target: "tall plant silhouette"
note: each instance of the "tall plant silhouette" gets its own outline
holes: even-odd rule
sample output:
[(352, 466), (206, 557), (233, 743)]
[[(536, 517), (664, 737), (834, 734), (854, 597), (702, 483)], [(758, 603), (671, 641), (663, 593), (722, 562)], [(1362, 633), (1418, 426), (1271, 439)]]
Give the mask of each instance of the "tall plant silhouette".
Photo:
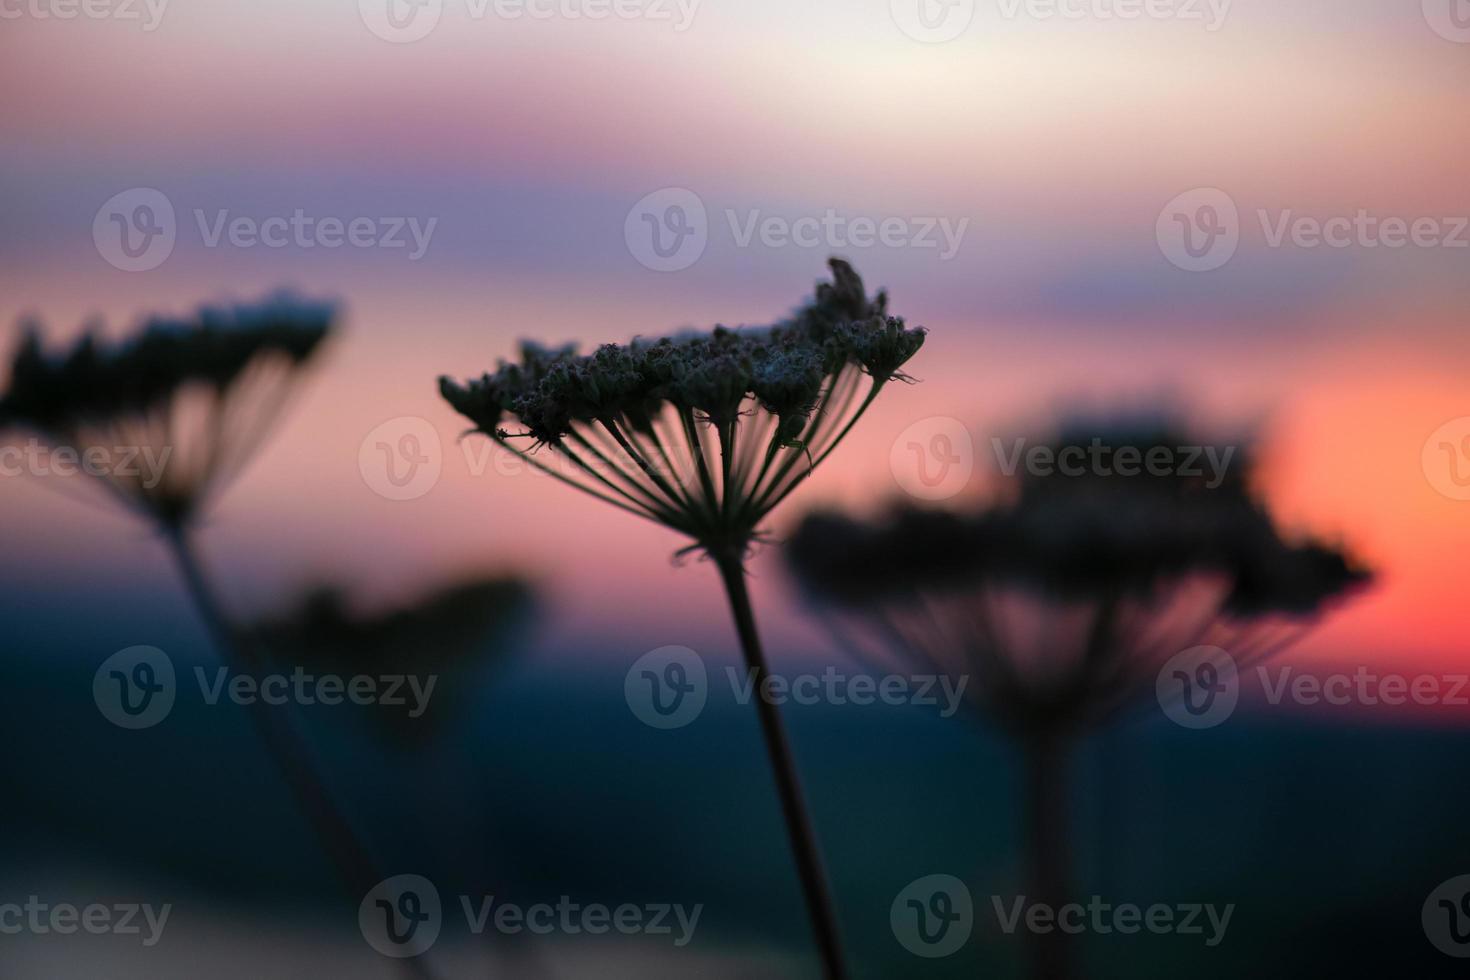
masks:
[[(1283, 536), (1254, 489), (1253, 460), (1247, 447), (1212, 446), (1215, 460), (1227, 460), (1223, 474), (1193, 476), (1139, 465), (1152, 447), (1207, 446), (1168, 416), (1074, 421), (1049, 445), (1051, 460), (1101, 460), (1100, 464), (1022, 475), (982, 509), (955, 513), (900, 504), (873, 522), (827, 511), (806, 517), (784, 552), (797, 579), (849, 652), (873, 664), (910, 663), (925, 670), (968, 679), (967, 703), (1012, 735), (1023, 755), (1028, 896), (1055, 909), (1070, 900), (1067, 761), (1079, 736), (1113, 718), (1139, 691), (1155, 692), (1157, 675), (1173, 656), (1200, 645), (1218, 646), (1242, 667), (1276, 653), (1305, 633), (1331, 601), (1365, 582), (1369, 575), (1329, 544)], [(1065, 933), (1033, 934), (1032, 976), (1060, 980), (1076, 975), (1075, 951)]]
[(298, 599), (276, 613), (242, 627), (242, 633), (281, 667), (326, 673), (413, 674), (435, 678), (432, 697), (423, 705), (414, 705), (406, 698), (393, 710), (378, 704), (368, 720), (376, 736), (388, 743), (408, 747), (419, 746), (443, 732), (460, 711), (477, 675), (495, 666), (510, 652), (509, 635), (530, 618), (534, 602), (531, 586), (519, 578), (506, 575), (476, 575), (439, 588), (406, 605), (377, 612), (358, 611), (341, 588), (326, 583), (304, 590)]
[[(302, 590), (279, 610), (241, 627), (246, 636), (281, 669), (343, 675), (406, 676), (413, 679), (395, 706), (382, 702), (357, 713), (337, 707), (321, 714), (373, 739), (373, 769), (392, 772), (396, 794), (414, 800), (409, 819), (417, 849), (416, 859), (433, 859), (436, 844), (443, 844), (438, 857), (452, 862), (456, 873), (481, 872), (486, 894), (503, 894), (507, 889), (492, 867), (476, 867), (475, 855), (464, 848), (466, 839), (488, 851), (498, 838), (492, 816), (465, 806), (464, 771), (469, 766), (485, 769), (485, 751), (468, 727), (474, 708), (470, 695), (511, 659), (516, 637), (535, 615), (535, 593), (529, 582), (511, 574), (476, 574), (443, 585), (406, 604), (366, 612), (339, 585), (323, 583)], [(517, 976), (549, 976), (528, 933), (496, 936), (497, 952), (515, 956), (505, 964)]]
[[(833, 259), (833, 282), (818, 285), (815, 299), (787, 320), (766, 328), (712, 331), (603, 347), (580, 357), (573, 347), (549, 349), (525, 342), (520, 360), (461, 384), (441, 377), (440, 393), (483, 434), (531, 465), (613, 506), (679, 532), (693, 541), (685, 551), (704, 552), (716, 565), (727, 593), (746, 664), (759, 691), (768, 671), (745, 581), (744, 562), (764, 520), (832, 451), (912, 356), (923, 343), (924, 331), (887, 314), (885, 293), (869, 299), (860, 278), (846, 262)], [(835, 907), (782, 719), (775, 705), (757, 697), (757, 708), (809, 914), (825, 972), (830, 977), (846, 976)]]
[[(107, 458), (118, 446), (161, 465), (157, 473), (135, 466), (85, 468), (124, 508), (157, 527), (215, 644), (238, 670), (255, 673), (267, 663), (231, 624), (199, 560), (193, 534), (210, 503), (260, 448), (332, 327), (336, 307), (282, 293), (253, 304), (202, 307), (190, 318), (153, 317), (126, 339), (111, 344), (88, 332), (67, 351), (50, 354), (43, 349), (38, 328), (32, 324), (14, 357), (9, 387), (0, 403), (0, 424), (30, 428), (54, 449), (69, 449), (82, 458)], [(333, 801), (311, 760), (307, 745), (287, 717), (258, 699), (250, 704), (250, 717), (293, 794), (349, 888), (362, 896), (379, 880), (367, 851), (351, 822)], [(428, 976), (426, 966), (403, 960), (410, 973)]]

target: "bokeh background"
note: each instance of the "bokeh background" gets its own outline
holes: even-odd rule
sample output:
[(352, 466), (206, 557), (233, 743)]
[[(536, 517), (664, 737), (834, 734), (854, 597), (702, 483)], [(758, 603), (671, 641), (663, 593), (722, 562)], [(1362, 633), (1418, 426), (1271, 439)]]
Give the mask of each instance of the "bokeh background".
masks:
[[(446, 0), (434, 30), (410, 44), (384, 41), (350, 0), (171, 1), (157, 20), (40, 17), (32, 4), (1, 23), (0, 324), (38, 316), (53, 339), (74, 338), (94, 316), (113, 335), (150, 313), (289, 286), (345, 302), (344, 327), (265, 452), (220, 501), (202, 535), (205, 556), (240, 615), (264, 614), (323, 577), (344, 583), (362, 605), (403, 602), (461, 574), (511, 569), (535, 583), (539, 613), (479, 681), (469, 709), (431, 750), (386, 751), (329, 718), (312, 718), (337, 784), (395, 867), (433, 876), (444, 893), (706, 904), (696, 942), (562, 936), (513, 943), (446, 932), (442, 964), (448, 975), (811, 976), (814, 968), (753, 716), (725, 694), (693, 726), (671, 734), (642, 726), (621, 696), (627, 665), (657, 646), (688, 645), (719, 672), (739, 658), (712, 567), (670, 561), (681, 540), (530, 474), (502, 474), (434, 391), (437, 374), (477, 375), (525, 337), (596, 344), (693, 325), (767, 323), (806, 296), (829, 254), (842, 254), (931, 337), (909, 370), (921, 383), (885, 394), (843, 447), (775, 516), (774, 539), (819, 502), (871, 509), (902, 491), (891, 450), (908, 427), (939, 416), (963, 420), (976, 445), (975, 497), (996, 477), (990, 440), (1028, 434), (1059, 408), (1175, 401), (1210, 424), (1262, 433), (1267, 496), (1285, 524), (1341, 540), (1378, 570), (1378, 583), (1285, 657), (1301, 669), (1450, 674), (1467, 670), (1465, 584), (1470, 578), (1470, 507), (1422, 451), (1439, 427), (1470, 414), (1469, 247), (1272, 247), (1256, 215), (1470, 216), (1465, 105), (1470, 56), (1429, 3), (1234, 1), (1216, 30), (1186, 19), (1038, 18), (981, 0), (963, 33), (940, 44), (915, 40), (886, 1), (702, 0), (691, 19), (475, 16), (464, 0)], [(0, 937), (6, 976), (386, 976), (239, 710), (183, 698), (165, 724), (141, 733), (114, 729), (91, 703), (91, 673), (114, 650), (155, 644), (185, 667), (215, 657), (156, 540), (137, 525), (45, 477), (0, 478), (5, 688), (0, 896), (173, 901), (166, 939), (148, 951), (119, 937)], [(1276, 707), (1248, 694), (1238, 719), (1193, 733), (1152, 717), (1108, 733), (1107, 767), (1087, 755), (1077, 775), (1085, 890), (1134, 900), (1238, 902), (1225, 944), (1145, 936), (1089, 941), (1093, 976), (1325, 975), (1352, 965), (1449, 976), (1419, 924), (1420, 904), (1439, 882), (1469, 870), (1466, 707)], [(920, 708), (821, 706), (787, 711), (863, 976), (1005, 976), (1020, 970), (1017, 943), (991, 927), (946, 961), (915, 960), (888, 931), (888, 902), (911, 879), (940, 871), (964, 877), (977, 897), (1016, 889), (1014, 759), (991, 732)], [(428, 249), (208, 247), (193, 213), (437, 219)], [(932, 248), (741, 245), (726, 216), (822, 216), (967, 220), (956, 255)], [(1161, 250), (1155, 223), (1176, 194), (1219, 188), (1240, 208), (1240, 247), (1214, 272), (1181, 271)], [(791, 672), (848, 663), (804, 610), (771, 545), (752, 563), (755, 600), (776, 669)], [(139, 186), (162, 191), (177, 213), (177, 244), (157, 268), (130, 273), (111, 265), (92, 238), (99, 207)], [(645, 195), (673, 186), (694, 192), (708, 211), (707, 247), (687, 269), (651, 271), (625, 236), (625, 218)], [(433, 485), (409, 501), (385, 498), (364, 441), (420, 418), (438, 435)]]

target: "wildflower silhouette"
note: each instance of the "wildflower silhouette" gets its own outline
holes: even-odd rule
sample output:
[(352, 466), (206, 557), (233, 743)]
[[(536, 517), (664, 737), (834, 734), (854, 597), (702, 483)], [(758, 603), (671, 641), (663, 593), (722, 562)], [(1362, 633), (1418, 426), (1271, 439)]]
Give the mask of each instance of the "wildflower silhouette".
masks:
[[(417, 842), (475, 839), (484, 847), (498, 837), (491, 816), (464, 807), (463, 767), (485, 768), (484, 747), (456, 725), (470, 710), (466, 697), (489, 672), (503, 666), (512, 651), (512, 639), (531, 619), (536, 603), (531, 584), (511, 574), (473, 575), (440, 587), (407, 604), (375, 612), (363, 612), (338, 585), (323, 584), (307, 589), (280, 611), (243, 627), (243, 633), (282, 669), (341, 675), (408, 676), (416, 679), (400, 688), (397, 705), (384, 701), (359, 714), (370, 735), (395, 754), (406, 770), (391, 770), (397, 792), (441, 804), (415, 807)], [(550, 971), (528, 933), (493, 935), (497, 954), (511, 957), (504, 967), (517, 977), (550, 976)], [(501, 894), (508, 890), (489, 868), (485, 894)], [(460, 872), (471, 857), (458, 848), (449, 859)], [(381, 769), (394, 761), (375, 751), (374, 762)], [(333, 722), (352, 712), (327, 711)]]
[[(590, 355), (524, 343), (520, 360), (461, 384), (441, 377), (440, 393), (484, 435), (539, 470), (626, 511), (678, 531), (693, 541), (682, 553), (703, 552), (716, 564), (725, 586), (748, 668), (758, 689), (768, 672), (745, 582), (744, 561), (764, 519), (827, 458), (888, 383), (907, 377), (900, 370), (922, 345), (925, 332), (887, 314), (886, 294), (869, 299), (859, 275), (844, 261), (833, 259), (833, 282), (818, 285), (815, 299), (786, 320), (766, 328), (712, 331), (601, 347)], [(845, 976), (835, 910), (784, 727), (776, 707), (757, 697), (759, 715), (816, 941), (828, 977)], [(542, 462), (539, 449), (550, 450), (553, 462)]]
[(510, 576), (478, 576), (441, 588), (409, 605), (377, 613), (362, 613), (352, 607), (342, 590), (326, 584), (307, 590), (301, 599), (282, 612), (244, 627), (245, 634), (281, 667), (336, 674), (415, 675), (436, 680), (429, 703), (417, 706), (405, 697), (398, 710), (384, 710), (392, 705), (376, 705), (370, 716), (380, 735), (396, 744), (417, 745), (433, 737), (456, 713), (456, 699), (472, 688), (471, 676), (503, 659), (509, 634), (529, 618), (534, 599), (527, 583)]
[[(159, 473), (143, 473), (139, 467), (85, 467), (123, 507), (158, 527), (192, 599), (220, 651), (242, 672), (255, 673), (266, 663), (233, 627), (206, 576), (193, 542), (194, 529), (214, 498), (259, 449), (333, 325), (336, 307), (281, 293), (254, 304), (201, 307), (192, 317), (151, 317), (128, 339), (110, 344), (89, 331), (67, 351), (49, 355), (42, 347), (38, 326), (31, 324), (12, 362), (9, 388), (0, 402), (0, 425), (29, 428), (54, 449), (68, 449), (81, 458), (106, 458), (119, 447), (161, 464)], [(316, 771), (304, 740), (285, 716), (256, 700), (249, 715), (293, 794), (350, 889), (364, 895), (380, 880), (354, 827), (331, 799)], [(405, 968), (414, 975), (430, 976), (423, 964), (405, 959)]]
[[(1024, 756), (1029, 899), (1058, 908), (1069, 900), (1067, 764), (1072, 748), (1081, 735), (1107, 722), (1142, 691), (1153, 692), (1159, 671), (1175, 653), (1206, 643), (1226, 649), (1241, 668), (1278, 652), (1309, 630), (1330, 602), (1367, 582), (1368, 574), (1333, 547), (1318, 541), (1289, 539), (1279, 531), (1253, 488), (1254, 463), (1247, 447), (1210, 447), (1229, 463), (1217, 486), (1211, 478), (1146, 472), (1123, 477), (1108, 463), (1099, 471), (1021, 475), (992, 505), (970, 512), (950, 512), (903, 505), (872, 522), (830, 512), (808, 515), (789, 542), (785, 554), (796, 578), (848, 652), (875, 666), (897, 658), (929, 671), (968, 679), (967, 702), (1013, 737)], [(1113, 457), (1125, 448), (1140, 461), (1151, 447), (1207, 446), (1166, 415), (1154, 418), (1074, 422), (1051, 444), (1052, 459), (1082, 459), (1098, 443)], [(1033, 977), (1058, 980), (1076, 976), (1075, 955), (1066, 933), (1033, 933)]]

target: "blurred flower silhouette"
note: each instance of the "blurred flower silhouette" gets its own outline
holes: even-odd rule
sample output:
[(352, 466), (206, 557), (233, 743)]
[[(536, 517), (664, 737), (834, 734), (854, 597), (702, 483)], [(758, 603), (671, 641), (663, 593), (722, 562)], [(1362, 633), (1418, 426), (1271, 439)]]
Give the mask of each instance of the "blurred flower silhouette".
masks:
[(0, 421), (33, 429), (54, 448), (68, 448), (84, 458), (89, 449), (111, 453), (121, 446), (161, 465), (154, 475), (137, 466), (89, 468), (128, 507), (165, 526), (179, 527), (193, 519), (225, 481), (239, 472), (269, 432), (303, 370), (329, 331), (335, 308), (280, 293), (258, 304), (203, 307), (191, 318), (152, 317), (129, 339), (112, 345), (89, 332), (64, 353), (49, 354), (42, 349), (39, 329), (32, 324), (12, 362), (10, 386), (0, 404)]
[[(764, 518), (813, 472), (843, 438), (890, 381), (907, 379), (901, 369), (923, 344), (924, 331), (887, 314), (886, 294), (870, 299), (858, 274), (844, 261), (832, 259), (833, 283), (818, 285), (815, 299), (782, 322), (763, 328), (688, 333), (664, 339), (603, 346), (591, 355), (578, 355), (572, 346), (550, 349), (526, 342), (519, 363), (501, 362), (496, 371), (462, 383), (440, 378), (440, 393), (481, 433), (533, 466), (610, 504), (683, 533), (720, 568), (752, 679), (760, 686), (768, 672), (744, 579), (744, 560)], [(845, 976), (832, 899), (780, 717), (774, 705), (757, 698), (758, 709), (810, 915), (827, 976)], [(553, 462), (541, 462), (534, 450), (551, 449)]]
[[(898, 506), (873, 523), (834, 513), (812, 514), (798, 527), (786, 552), (791, 569), (846, 649), (874, 666), (897, 657), (925, 670), (969, 679), (969, 702), (1016, 739), (1026, 758), (1028, 897), (1056, 908), (1069, 900), (1067, 760), (1076, 738), (1111, 718), (1140, 691), (1154, 692), (1157, 673), (1173, 655), (1200, 644), (1221, 647), (1242, 667), (1275, 653), (1305, 633), (1329, 603), (1366, 582), (1369, 574), (1329, 544), (1286, 537), (1279, 531), (1253, 488), (1254, 460), (1247, 446), (1209, 445), (1167, 416), (1073, 422), (1050, 446), (1050, 460), (1102, 459), (1101, 464), (1019, 475), (990, 506), (966, 514)], [(1112, 464), (1121, 450), (1138, 462), (1154, 447), (1194, 447), (1201, 457), (1227, 462), (1218, 475)], [(1034, 976), (1059, 979), (1076, 975), (1065, 933), (1036, 934)]]
[[(106, 458), (119, 449), (157, 462), (159, 471), (143, 473), (139, 467), (85, 467), (130, 511), (152, 522), (162, 533), (192, 599), (220, 651), (240, 672), (258, 673), (267, 665), (229, 620), (198, 559), (193, 540), (194, 527), (215, 493), (248, 462), (270, 431), (307, 366), (332, 329), (337, 307), (280, 293), (254, 304), (202, 307), (190, 318), (151, 317), (128, 339), (112, 344), (88, 333), (66, 353), (47, 355), (33, 326), (12, 361), (9, 389), (0, 401), (0, 423), (32, 429), (54, 449), (67, 448), (85, 460), (90, 449)], [(274, 761), (351, 892), (361, 897), (381, 879), (357, 830), (327, 790), (305, 741), (288, 716), (255, 698), (248, 713)], [(406, 973), (424, 977), (432, 975), (420, 959), (400, 961)]]
[(413, 675), (436, 680), (431, 695), (421, 714), (413, 714), (418, 707), (405, 697), (401, 705), (378, 705), (369, 713), (380, 734), (396, 743), (417, 746), (435, 735), (452, 719), (476, 677), (498, 665), (510, 649), (510, 636), (529, 620), (534, 602), (530, 586), (516, 577), (483, 575), (442, 588), (408, 606), (368, 615), (351, 608), (342, 590), (326, 585), (309, 590), (296, 606), (244, 628), (247, 638), (282, 667), (341, 675)]
[[(244, 639), (283, 670), (344, 677), (405, 678), (392, 700), (379, 700), (356, 712), (339, 708), (320, 713), (333, 721), (351, 715), (384, 745), (401, 753), (402, 769), (390, 770), (392, 762), (382, 751), (372, 753), (375, 771), (392, 771), (394, 792), (420, 801), (414, 808), (414, 853), (422, 858), (442, 842), (474, 840), (491, 855), (497, 842), (496, 814), (465, 805), (464, 780), (471, 767), (483, 778), (492, 779), (483, 744), (457, 724), (468, 716), (470, 699), (486, 676), (505, 664), (513, 650), (513, 639), (534, 616), (536, 601), (531, 585), (514, 575), (476, 575), (441, 587), (406, 605), (377, 612), (361, 612), (340, 587), (324, 585), (309, 589), (282, 611), (241, 628)], [(506, 958), (503, 968), (518, 976), (550, 976), (538, 948), (524, 933), (494, 934), (494, 953)], [(480, 871), (487, 876), (487, 893), (500, 894), (507, 890), (492, 862)], [(462, 872), (476, 857), (459, 846), (443, 857)]]

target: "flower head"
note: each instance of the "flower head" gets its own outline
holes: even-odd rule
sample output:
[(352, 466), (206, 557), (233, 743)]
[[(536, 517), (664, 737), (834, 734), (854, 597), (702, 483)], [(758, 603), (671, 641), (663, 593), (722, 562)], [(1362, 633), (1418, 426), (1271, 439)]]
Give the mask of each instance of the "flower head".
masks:
[[(681, 531), (705, 549), (744, 550), (762, 519), (828, 455), (876, 396), (923, 344), (924, 332), (886, 314), (886, 295), (868, 298), (859, 275), (844, 261), (833, 259), (833, 282), (818, 285), (815, 299), (775, 325), (759, 328), (713, 330), (602, 347), (585, 356), (568, 347), (548, 349), (525, 344), (519, 362), (501, 362), (495, 371), (463, 382), (440, 378), (440, 394), (480, 432), (569, 483), (618, 506)], [(543, 463), (533, 451), (546, 446), (555, 453), (554, 463)], [(514, 447), (516, 439), (530, 440), (525, 451)]]
[(383, 732), (397, 739), (420, 739), (430, 734), (452, 714), (451, 701), (464, 695), (470, 676), (499, 659), (505, 653), (507, 636), (524, 624), (535, 606), (531, 587), (516, 577), (489, 576), (472, 578), (437, 590), (411, 605), (372, 614), (353, 610), (340, 590), (329, 585), (310, 589), (296, 605), (242, 629), (242, 641), (258, 646), (270, 659), (284, 666), (345, 674), (407, 675), (439, 679), (431, 698), (420, 704), (407, 698), (377, 706), (372, 717), (385, 723)]
[(212, 490), (242, 467), (267, 433), (295, 379), (331, 329), (336, 308), (281, 293), (255, 304), (204, 307), (188, 318), (153, 317), (126, 339), (112, 344), (88, 332), (68, 350), (52, 354), (43, 350), (38, 328), (31, 326), (13, 358), (9, 388), (0, 399), (0, 425), (32, 428), (55, 448), (67, 447), (83, 457), (89, 449), (112, 453), (120, 447), (160, 463), (160, 473), (145, 473), (138, 467), (107, 468), (98, 474), (125, 504), (171, 526), (194, 517)]
[[(858, 655), (896, 654), (934, 670), (976, 678), (969, 692), (988, 713), (1015, 728), (1055, 725), (1079, 727), (1103, 720), (1141, 686), (1147, 686), (1166, 658), (1199, 643), (1223, 647), (1242, 663), (1268, 656), (1298, 636), (1329, 603), (1366, 583), (1370, 574), (1335, 547), (1283, 535), (1254, 491), (1250, 453), (1242, 450), (1219, 482), (1188, 475), (1097, 471), (1067, 475), (1056, 469), (1021, 477), (1008, 495), (979, 510), (952, 513), (901, 505), (874, 522), (828, 512), (807, 517), (785, 551), (797, 580)], [(1052, 442), (1052, 459), (1070, 447), (1208, 446), (1173, 424), (1145, 429), (1085, 419)], [(885, 636), (882, 652), (874, 654), (859, 637)]]

